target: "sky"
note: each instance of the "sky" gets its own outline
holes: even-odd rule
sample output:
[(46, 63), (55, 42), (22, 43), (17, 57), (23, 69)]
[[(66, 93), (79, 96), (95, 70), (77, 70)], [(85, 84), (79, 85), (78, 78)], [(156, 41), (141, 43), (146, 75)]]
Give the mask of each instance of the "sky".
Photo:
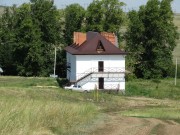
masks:
[[(58, 8), (65, 8), (67, 4), (68, 5), (74, 3), (78, 3), (84, 7), (85, 8), (94, 0), (54, 0), (55, 4), (57, 7)], [(124, 11), (128, 11), (134, 9), (138, 9), (140, 5), (145, 5), (148, 0), (119, 0), (126, 3), (126, 6), (123, 7)], [(31, 0), (0, 0), (0, 5), (9, 6), (14, 5), (12, 4), (16, 4), (18, 6), (22, 4), (22, 3), (26, 3), (30, 1)], [(174, 0), (172, 4), (172, 8), (175, 13), (180, 13), (180, 0)]]

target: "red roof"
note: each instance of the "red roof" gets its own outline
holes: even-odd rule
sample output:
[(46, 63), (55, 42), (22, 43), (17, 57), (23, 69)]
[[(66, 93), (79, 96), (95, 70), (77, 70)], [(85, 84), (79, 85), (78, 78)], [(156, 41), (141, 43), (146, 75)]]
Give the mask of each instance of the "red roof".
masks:
[(119, 48), (112, 44), (112, 43), (99, 33), (95, 32), (88, 32), (87, 35), (87, 39), (81, 44), (80, 45), (75, 43), (71, 45), (66, 47), (65, 50), (71, 54), (76, 55), (126, 55), (127, 53), (119, 49)]

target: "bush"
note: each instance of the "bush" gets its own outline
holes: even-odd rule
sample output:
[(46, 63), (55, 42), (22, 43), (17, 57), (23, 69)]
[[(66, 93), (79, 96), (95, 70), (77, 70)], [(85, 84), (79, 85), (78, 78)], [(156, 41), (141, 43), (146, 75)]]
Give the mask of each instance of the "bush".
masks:
[(136, 78), (135, 74), (131, 73), (127, 74), (125, 76), (126, 81), (130, 81), (136, 79)]
[(69, 83), (69, 81), (65, 78), (58, 78), (56, 79), (58, 84), (61, 88), (65, 86), (65, 85)]
[[(175, 76), (176, 65), (173, 65), (169, 73), (169, 76), (174, 78)], [(177, 78), (180, 78), (180, 65), (177, 65)]]

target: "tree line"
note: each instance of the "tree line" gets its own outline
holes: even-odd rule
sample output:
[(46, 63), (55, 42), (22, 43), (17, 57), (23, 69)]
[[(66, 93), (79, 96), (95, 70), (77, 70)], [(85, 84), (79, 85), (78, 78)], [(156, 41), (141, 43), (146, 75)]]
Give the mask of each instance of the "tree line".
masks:
[[(169, 75), (169, 72), (173, 65), (172, 60), (172, 52), (176, 45), (176, 40), (178, 37), (177, 29), (173, 23), (173, 13), (171, 7), (172, 0), (149, 0), (146, 5), (140, 7), (138, 11), (133, 10), (125, 14), (121, 8), (126, 4), (117, 0), (94, 0), (85, 10), (80, 4), (73, 4), (69, 5), (64, 9), (57, 9), (52, 0), (32, 0), (28, 3), (24, 3), (18, 7), (15, 6), (11, 7), (6, 7), (0, 18), (0, 65), (4, 70), (5, 75), (39, 76), (49, 76), (49, 74), (53, 73), (54, 49), (56, 46), (57, 50), (57, 64), (56, 69), (58, 75), (65, 78), (66, 70), (66, 55), (63, 49), (65, 46), (72, 44), (74, 31), (86, 32), (89, 31), (103, 32), (103, 31), (115, 33), (119, 39), (119, 44), (124, 40), (126, 44), (124, 49), (129, 53), (126, 60), (127, 68), (134, 76), (142, 78), (152, 78), (165, 77)], [(126, 26), (127, 29), (125, 33), (121, 32), (122, 27)]]
[(163, 1), (155, 0), (149, 0), (145, 6), (140, 7), (139, 11), (132, 11), (128, 13), (129, 23), (126, 35), (126, 39), (127, 43), (126, 49), (130, 54), (128, 57), (130, 61), (128, 64), (135, 75), (136, 76), (142, 78), (158, 78), (170, 76), (174, 72), (172, 59), (173, 57), (172, 53), (177, 43), (176, 43), (179, 36), (177, 31), (177, 27), (173, 24), (174, 15), (172, 11), (171, 4), (173, 0), (161, 0)]

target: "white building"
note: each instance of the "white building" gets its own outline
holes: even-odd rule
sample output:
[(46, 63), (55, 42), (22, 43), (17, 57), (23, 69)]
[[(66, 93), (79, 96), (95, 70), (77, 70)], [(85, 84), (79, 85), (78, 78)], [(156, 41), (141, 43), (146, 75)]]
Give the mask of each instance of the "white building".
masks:
[[(67, 78), (71, 83), (75, 83), (85, 89), (95, 89), (95, 87), (98, 89), (119, 89), (124, 91), (125, 89), (125, 56), (127, 53), (121, 50), (113, 44), (114, 42), (112, 41), (113, 37), (108, 38), (109, 35), (112, 35), (112, 33), (107, 36), (102, 36), (104, 35), (96, 32), (88, 32), (85, 37), (82, 33), (75, 33), (74, 40), (74, 44), (71, 45), (65, 48), (65, 49), (67, 53), (67, 64), (68, 68), (67, 73)], [(114, 37), (114, 41), (116, 41), (115, 39)]]

